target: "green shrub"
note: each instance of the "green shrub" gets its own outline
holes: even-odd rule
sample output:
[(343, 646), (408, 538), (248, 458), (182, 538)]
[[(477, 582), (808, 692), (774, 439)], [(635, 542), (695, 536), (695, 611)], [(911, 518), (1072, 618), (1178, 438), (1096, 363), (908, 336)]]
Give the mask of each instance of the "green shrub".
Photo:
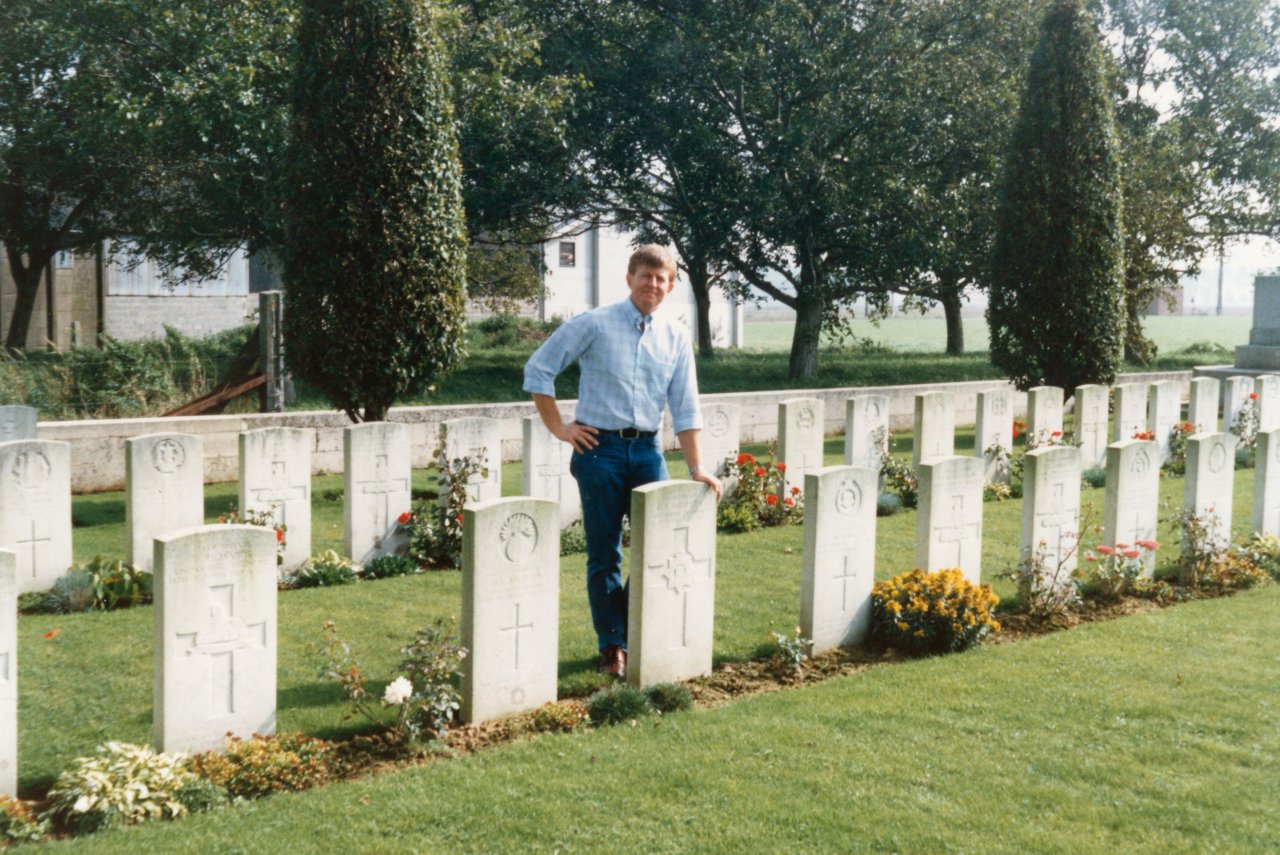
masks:
[(1092, 488), (1101, 488), (1105, 486), (1106, 480), (1106, 473), (1104, 468), (1100, 467), (1092, 467), (1082, 471), (1082, 482)]
[(53, 612), (66, 614), (83, 612), (93, 609), (97, 601), (93, 574), (82, 568), (72, 568), (66, 575), (56, 579), (48, 595)]
[(59, 599), (50, 592), (38, 591), (19, 593), (17, 600), (17, 607), (20, 613), (27, 614), (54, 614), (59, 613)]
[(648, 700), (654, 710), (660, 713), (667, 713), (691, 710), (694, 704), (694, 700), (691, 691), (683, 684), (671, 682), (657, 684), (649, 687), (645, 690)]
[(901, 499), (898, 495), (891, 493), (883, 493), (877, 497), (877, 516), (884, 517), (895, 515), (903, 509), (903, 504)]
[(1244, 547), (1251, 561), (1268, 572), (1276, 581), (1280, 581), (1280, 539), (1273, 535), (1254, 533), (1251, 537), (1249, 543)]
[(791, 635), (770, 631), (771, 651), (769, 666), (771, 671), (777, 676), (786, 679), (798, 679), (803, 677), (803, 664), (808, 658), (808, 652), (812, 645), (812, 640), (801, 637), (801, 627), (797, 625)]
[(739, 532), (759, 528), (801, 523), (803, 516), (803, 496), (801, 488), (793, 486), (789, 491), (785, 490), (785, 463), (759, 460), (749, 453), (741, 453), (725, 461), (725, 480), (736, 485), (731, 495), (726, 497), (717, 512), (717, 527), (723, 523), (725, 530)]
[(32, 842), (40, 840), (48, 831), (49, 822), (37, 818), (32, 803), (6, 796), (0, 796), (0, 840), (9, 843)]
[(360, 574), (361, 578), (369, 580), (389, 578), (420, 573), (421, 569), (418, 564), (406, 556), (392, 555), (383, 555), (372, 559), (364, 564)]
[(987, 585), (972, 585), (958, 568), (931, 573), (916, 569), (874, 584), (872, 595), (871, 636), (879, 643), (910, 652), (935, 653), (964, 650), (980, 642), (989, 633), (1001, 628), (991, 615), (991, 609), (1000, 601)]
[(615, 683), (598, 691), (590, 697), (587, 703), (588, 713), (593, 723), (597, 725), (616, 724), (625, 721), (636, 719), (653, 713), (654, 709), (646, 693), (622, 683)]
[(94, 756), (77, 758), (75, 767), (60, 774), (49, 793), (49, 805), (44, 817), (69, 830), (83, 833), (120, 825), (127, 825), (155, 819), (170, 819), (187, 815), (188, 809), (176, 796), (194, 776), (187, 755), (157, 753), (148, 747), (115, 742), (99, 746)]
[(564, 556), (585, 553), (586, 549), (585, 531), (581, 520), (576, 520), (573, 524), (562, 530), (560, 540), (560, 556)]
[(589, 718), (587, 711), (581, 702), (569, 701), (559, 701), (545, 704), (534, 712), (531, 721), (532, 729), (538, 732), (570, 732), (581, 727)]
[(328, 550), (318, 556), (313, 556), (288, 578), (289, 585), (296, 588), (329, 587), (348, 584), (358, 580), (354, 562), (332, 550)]
[(226, 789), (206, 779), (198, 777), (194, 777), (179, 789), (175, 796), (176, 800), (185, 806), (189, 813), (193, 814), (214, 810), (225, 806), (231, 801)]
[(228, 736), (226, 751), (197, 754), (191, 761), (191, 768), (199, 777), (222, 789), (233, 798), (253, 799), (280, 792), (304, 790), (332, 780), (337, 774), (337, 756), (332, 746), (324, 741), (298, 733), (286, 733), (273, 736), (255, 735), (248, 740)]

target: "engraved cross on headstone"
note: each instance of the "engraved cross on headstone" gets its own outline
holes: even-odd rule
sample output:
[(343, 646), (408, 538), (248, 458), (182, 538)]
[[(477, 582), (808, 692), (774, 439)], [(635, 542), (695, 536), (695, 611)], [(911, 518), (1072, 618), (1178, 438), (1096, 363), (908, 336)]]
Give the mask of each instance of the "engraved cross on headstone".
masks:
[(375, 529), (377, 533), (377, 542), (381, 543), (388, 532), (390, 523), (390, 498), (392, 493), (407, 492), (409, 488), (407, 478), (388, 478), (389, 466), (388, 455), (376, 455), (374, 479), (359, 482), (355, 485), (365, 494), (381, 497), (375, 503)]
[(949, 526), (935, 528), (938, 543), (956, 543), (956, 561), (953, 567), (960, 567), (962, 563), (964, 543), (970, 539), (976, 539), (978, 535), (978, 525), (974, 523), (964, 523), (965, 515), (964, 511), (965, 499), (963, 495), (951, 496), (952, 504), (950, 517), (954, 524)]
[(1154, 539), (1154, 532), (1149, 524), (1143, 519), (1143, 515), (1140, 511), (1135, 513), (1134, 522), (1133, 537), (1131, 541), (1131, 545), (1139, 540), (1150, 539)]
[(11, 412), (0, 417), (0, 442), (10, 441), (16, 438), (17, 434), (17, 421), (15, 416)]
[(12, 678), (10, 671), (10, 663), (11, 659), (9, 651), (0, 653), (0, 682), (9, 683)]
[(31, 536), (27, 539), (21, 539), (15, 542), (19, 546), (29, 546), (30, 550), (29, 565), (32, 579), (36, 578), (38, 565), (37, 560), (37, 555), (40, 543), (52, 543), (52, 538), (47, 536), (43, 537), (37, 537), (37, 522), (33, 519), (31, 522)]
[(550, 497), (553, 492), (556, 501), (562, 500), (562, 478), (565, 473), (565, 467), (559, 463), (544, 463), (537, 467), (538, 476), (543, 479), (543, 495)]
[(834, 575), (833, 578), (841, 581), (842, 587), (841, 612), (847, 611), (847, 589), (849, 579), (857, 577), (857, 573), (850, 568), (850, 559), (848, 555), (844, 555), (842, 563), (842, 572)]
[(1056, 562), (1062, 560), (1061, 545), (1065, 530), (1078, 524), (1078, 514), (1073, 510), (1063, 508), (1066, 485), (1062, 482), (1052, 483), (1052, 497), (1049, 510), (1037, 513), (1037, 528), (1044, 530), (1051, 529), (1056, 537), (1050, 557)]
[(534, 625), (532, 621), (524, 624), (520, 624), (520, 603), (515, 603), (515, 617), (511, 626), (501, 627), (499, 631), (505, 633), (509, 632), (513, 633), (514, 651), (514, 655), (513, 666), (515, 670), (520, 670), (520, 634), (522, 630), (527, 630), (532, 629)]
[(270, 486), (254, 490), (254, 501), (270, 504), (279, 511), (277, 520), (280, 525), (287, 526), (287, 505), (289, 501), (307, 499), (308, 485), (304, 484), (293, 485), (288, 482), (292, 480), (289, 476), (287, 460), (273, 460), (271, 464), (272, 470)]
[(689, 528), (685, 526), (674, 530), (676, 545), (670, 556), (663, 561), (648, 564), (646, 569), (660, 571), (667, 588), (681, 599), (681, 634), (680, 647), (687, 647), (688, 607), (688, 591), (693, 583), (695, 576), (701, 576), (709, 572), (710, 559), (695, 559), (689, 550)]
[(210, 693), (210, 717), (235, 713), (235, 669), (237, 652), (249, 648), (265, 648), (267, 638), (267, 625), (265, 621), (247, 625), (235, 612), (235, 584), (211, 585), (208, 589), (209, 616), (204, 625), (191, 631), (176, 633), (176, 640), (189, 644), (183, 652), (185, 656), (192, 657), (198, 654), (205, 657), (208, 669)]

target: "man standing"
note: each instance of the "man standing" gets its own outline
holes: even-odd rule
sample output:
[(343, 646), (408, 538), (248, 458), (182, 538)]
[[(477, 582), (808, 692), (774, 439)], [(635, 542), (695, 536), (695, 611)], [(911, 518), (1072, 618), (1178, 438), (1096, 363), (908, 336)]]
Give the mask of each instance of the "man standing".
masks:
[[(629, 513), (631, 490), (668, 477), (658, 438), (664, 406), (670, 406), (674, 428), (692, 479), (709, 485), (720, 498), (721, 485), (712, 472), (703, 468), (698, 437), (702, 426), (691, 340), (685, 327), (654, 313), (674, 287), (677, 271), (674, 259), (663, 246), (652, 244), (640, 247), (630, 258), (627, 275), (629, 299), (576, 316), (565, 322), (532, 356), (524, 368), (524, 386), (549, 432), (574, 447), (570, 469), (580, 488), (587, 553), (587, 592), (601, 657), (600, 670), (620, 678), (625, 674), (627, 601), (621, 572), (623, 516)], [(580, 366), (579, 398), (573, 422), (564, 423), (555, 403), (554, 379), (575, 360)]]

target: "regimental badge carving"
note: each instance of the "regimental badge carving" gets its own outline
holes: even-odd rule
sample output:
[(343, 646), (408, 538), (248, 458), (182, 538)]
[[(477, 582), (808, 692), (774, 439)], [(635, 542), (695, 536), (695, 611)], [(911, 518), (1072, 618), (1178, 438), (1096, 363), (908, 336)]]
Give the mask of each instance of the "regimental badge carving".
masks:
[(812, 407), (808, 405), (803, 405), (798, 409), (796, 417), (796, 423), (799, 428), (806, 430), (810, 428), (814, 425), (816, 420), (814, 411)]
[(998, 394), (993, 397), (991, 405), (991, 412), (996, 415), (1004, 415), (1007, 410), (1008, 401), (1005, 395)]
[(162, 439), (152, 447), (152, 465), (155, 470), (163, 474), (172, 474), (183, 468), (186, 458), (186, 452), (181, 443), (172, 439)]
[(714, 409), (710, 411), (707, 422), (707, 430), (710, 436), (718, 439), (724, 437), (729, 431), (729, 417), (722, 409)]
[(875, 422), (879, 421), (881, 417), (881, 406), (879, 402), (880, 401), (872, 400), (867, 403), (866, 413), (869, 420)]
[(1151, 470), (1151, 459), (1149, 453), (1145, 450), (1141, 450), (1134, 456), (1129, 470), (1134, 474), (1143, 474)]
[(1211, 450), (1209, 456), (1208, 465), (1210, 472), (1215, 474), (1220, 473), (1224, 469), (1227, 459), (1227, 452), (1225, 443), (1221, 442), (1215, 442)]
[(835, 497), (835, 508), (839, 514), (851, 514), (860, 508), (862, 503), (862, 492), (860, 487), (854, 480), (847, 479), (841, 483)]
[(11, 469), (11, 473), (21, 489), (33, 489), (45, 483), (50, 476), (52, 469), (51, 464), (46, 455), (39, 451), (33, 450), (26, 450), (15, 455)]
[(499, 540), (502, 546), (504, 556), (508, 561), (518, 564), (527, 561), (537, 546), (539, 535), (536, 523), (532, 517), (523, 513), (516, 513), (508, 517), (504, 522), (499, 532)]

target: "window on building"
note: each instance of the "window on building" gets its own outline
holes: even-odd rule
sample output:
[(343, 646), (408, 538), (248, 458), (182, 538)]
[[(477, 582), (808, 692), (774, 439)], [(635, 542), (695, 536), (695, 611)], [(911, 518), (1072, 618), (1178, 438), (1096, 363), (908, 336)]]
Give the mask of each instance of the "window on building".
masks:
[(73, 253), (69, 250), (60, 250), (56, 253), (55, 260), (55, 269), (73, 269), (74, 261)]
[(559, 267), (576, 267), (576, 243), (572, 241), (561, 241), (559, 247)]

